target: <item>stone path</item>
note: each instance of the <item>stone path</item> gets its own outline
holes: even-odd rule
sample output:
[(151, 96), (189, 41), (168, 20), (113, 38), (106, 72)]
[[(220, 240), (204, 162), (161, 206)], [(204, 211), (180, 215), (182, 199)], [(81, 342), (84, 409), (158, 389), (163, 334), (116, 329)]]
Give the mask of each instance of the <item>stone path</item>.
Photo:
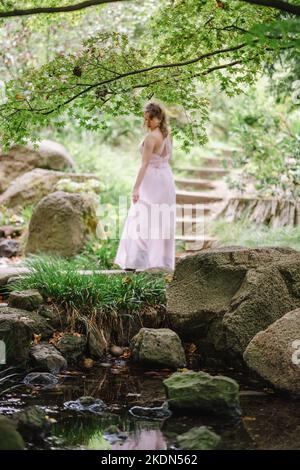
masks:
[(230, 150), (223, 150), (221, 156), (209, 156), (201, 158), (202, 167), (188, 165), (175, 167), (175, 175), (177, 212), (176, 223), (176, 239), (181, 245), (176, 254), (177, 259), (200, 250), (211, 247), (217, 243), (217, 239), (209, 235), (205, 224), (210, 220), (213, 219), (229, 196), (229, 191), (224, 177), (228, 175), (232, 167), (232, 161), (230, 157)]

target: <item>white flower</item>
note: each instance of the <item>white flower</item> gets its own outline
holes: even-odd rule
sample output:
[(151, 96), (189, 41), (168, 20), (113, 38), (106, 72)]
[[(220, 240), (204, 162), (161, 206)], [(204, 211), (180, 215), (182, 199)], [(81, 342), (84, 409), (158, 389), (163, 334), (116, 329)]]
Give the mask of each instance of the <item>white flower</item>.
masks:
[(289, 182), (289, 179), (287, 175), (284, 174), (280, 176), (280, 181), (281, 183), (285, 183)]

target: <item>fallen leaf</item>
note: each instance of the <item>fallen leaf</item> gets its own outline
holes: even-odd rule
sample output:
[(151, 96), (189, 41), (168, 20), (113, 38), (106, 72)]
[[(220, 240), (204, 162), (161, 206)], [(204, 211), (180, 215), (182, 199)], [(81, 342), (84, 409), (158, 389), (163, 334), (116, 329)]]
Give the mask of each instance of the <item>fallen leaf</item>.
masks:
[(37, 345), (41, 340), (42, 335), (40, 334), (34, 334), (33, 337), (34, 335), (33, 345)]

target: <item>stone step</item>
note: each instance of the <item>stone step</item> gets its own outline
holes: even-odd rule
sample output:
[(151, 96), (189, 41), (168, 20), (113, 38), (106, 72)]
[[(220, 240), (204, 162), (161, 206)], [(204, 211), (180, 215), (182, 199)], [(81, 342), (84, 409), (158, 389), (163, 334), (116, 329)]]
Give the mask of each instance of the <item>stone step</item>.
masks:
[(228, 168), (232, 167), (232, 159), (228, 157), (218, 156), (206, 156), (200, 159), (204, 166), (211, 168), (217, 167), (218, 168)]
[(193, 190), (191, 189), (205, 190), (215, 189), (215, 185), (212, 180), (187, 178), (181, 177), (176, 177), (175, 180), (175, 185), (180, 189)]
[(198, 192), (186, 191), (182, 190), (178, 190), (177, 192), (176, 190), (176, 203), (181, 204), (207, 204), (212, 203), (219, 202), (223, 199), (222, 197), (212, 193)]
[(222, 177), (228, 174), (230, 170), (223, 168), (215, 168), (203, 167), (183, 166), (185, 167), (180, 167), (176, 168), (176, 170), (190, 173), (194, 176), (198, 178), (211, 179), (217, 179)]
[(176, 220), (176, 224), (182, 224), (184, 223), (189, 224), (193, 224), (200, 223), (198, 224), (204, 223), (210, 218), (206, 217), (193, 217), (188, 216), (184, 217), (177, 217)]
[(180, 218), (190, 218), (188, 217), (197, 218), (207, 216), (211, 214), (211, 208), (207, 205), (186, 203), (188, 204), (176, 204), (176, 220)]

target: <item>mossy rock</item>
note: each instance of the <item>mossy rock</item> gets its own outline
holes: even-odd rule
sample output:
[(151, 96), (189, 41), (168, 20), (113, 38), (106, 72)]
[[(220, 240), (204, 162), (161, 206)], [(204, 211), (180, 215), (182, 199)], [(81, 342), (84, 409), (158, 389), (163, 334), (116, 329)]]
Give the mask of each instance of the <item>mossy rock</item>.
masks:
[(0, 450), (25, 450), (25, 444), (22, 437), (19, 432), (18, 432), (14, 423), (12, 420), (4, 416), (0, 416)]
[(184, 450), (214, 450), (218, 448), (222, 439), (215, 433), (205, 426), (200, 427), (195, 427), (191, 429), (187, 432), (177, 437), (177, 442), (180, 448)]
[(213, 376), (204, 372), (186, 371), (188, 372), (176, 372), (162, 382), (166, 388), (168, 401), (170, 408), (178, 410), (197, 410), (215, 414), (237, 416), (241, 415), (239, 399), (239, 384), (234, 380), (224, 376)]

